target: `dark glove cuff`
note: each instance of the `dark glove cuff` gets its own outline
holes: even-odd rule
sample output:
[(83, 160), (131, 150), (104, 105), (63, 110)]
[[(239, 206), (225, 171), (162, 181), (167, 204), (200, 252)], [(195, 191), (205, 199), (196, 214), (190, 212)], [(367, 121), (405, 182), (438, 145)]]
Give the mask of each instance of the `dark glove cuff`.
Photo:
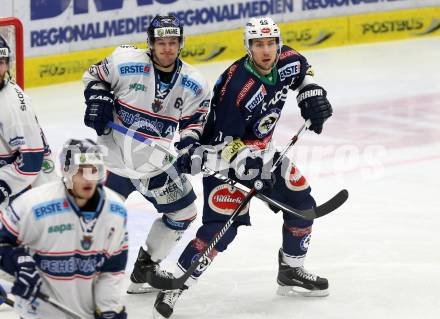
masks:
[(0, 192), (2, 192), (6, 193), (5, 196), (5, 197), (9, 197), (11, 195), (12, 191), (9, 186), (4, 180), (0, 180)]
[(179, 152), (183, 150), (191, 148), (194, 144), (199, 145), (199, 143), (198, 139), (194, 139), (196, 138), (189, 136), (184, 138), (178, 142), (175, 143), (175, 147)]

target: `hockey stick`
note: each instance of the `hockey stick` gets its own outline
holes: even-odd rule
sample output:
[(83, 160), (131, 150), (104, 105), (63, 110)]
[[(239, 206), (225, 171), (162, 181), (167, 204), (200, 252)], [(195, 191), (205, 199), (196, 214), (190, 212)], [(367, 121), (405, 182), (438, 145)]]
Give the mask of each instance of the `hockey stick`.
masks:
[[(321, 205), (304, 210), (295, 209), (289, 205), (280, 202), (265, 195), (261, 193), (256, 193), (254, 196), (271, 205), (276, 207), (284, 212), (286, 212), (306, 220), (312, 220), (326, 215), (334, 210), (340, 206), (346, 201), (348, 197), (348, 193), (346, 190), (342, 190), (328, 201)], [(204, 166), (203, 170), (204, 172), (221, 180), (226, 183), (247, 193), (250, 191), (250, 188), (218, 173)], [(337, 206), (337, 207), (333, 209), (329, 209), (330, 204)]]
[[(309, 220), (321, 217), (331, 212), (327, 208), (327, 203), (320, 206), (311, 208), (306, 210), (298, 210), (288, 205), (275, 200), (261, 193), (256, 193), (255, 196), (265, 202), (283, 211), (304, 219)], [(107, 126), (125, 135), (128, 135), (137, 140), (150, 146), (163, 151), (166, 155), (174, 157), (169, 150), (149, 138), (145, 137), (134, 131), (130, 130), (123, 126), (110, 121)], [(205, 173), (223, 181), (224, 182), (245, 192), (249, 192), (250, 188), (219, 173), (205, 166), (201, 169)], [(338, 207), (345, 202), (347, 195), (342, 191), (336, 195), (334, 201), (338, 200), (339, 204)], [(281, 152), (280, 158), (285, 156), (290, 148)]]
[[(56, 308), (67, 315), (75, 319), (82, 319), (82, 317), (74, 311), (45, 294), (41, 292), (38, 292), (36, 296), (38, 298), (50, 304), (54, 307)], [(8, 281), (4, 280), (0, 278), (0, 285), (1, 285), (6, 288), (7, 292), (8, 291), (12, 288), (12, 284)], [(8, 306), (14, 307), (14, 301), (8, 298), (5, 299), (5, 304), (10, 305)]]
[[(173, 290), (182, 288), (186, 281), (201, 264), (208, 266), (210, 262), (208, 255), (230, 227), (235, 221), (241, 211), (257, 193), (257, 188), (262, 189), (257, 184), (250, 189), (249, 193), (244, 198), (240, 205), (236, 208), (222, 228), (211, 240), (204, 250), (201, 253), (199, 258), (191, 264), (191, 265), (182, 276), (177, 278), (171, 277), (163, 277), (158, 275), (154, 272), (147, 272), (147, 282), (153, 287), (168, 290)], [(336, 209), (344, 203), (348, 197), (348, 193), (346, 190), (342, 190), (334, 197), (320, 207), (320, 213), (324, 215)], [(271, 168), (271, 174), (275, 171), (281, 163), (283, 158), (294, 144), (297, 142), (298, 138), (311, 124), (309, 120), (302, 126), (298, 132), (290, 141), (281, 153), (280, 156)]]

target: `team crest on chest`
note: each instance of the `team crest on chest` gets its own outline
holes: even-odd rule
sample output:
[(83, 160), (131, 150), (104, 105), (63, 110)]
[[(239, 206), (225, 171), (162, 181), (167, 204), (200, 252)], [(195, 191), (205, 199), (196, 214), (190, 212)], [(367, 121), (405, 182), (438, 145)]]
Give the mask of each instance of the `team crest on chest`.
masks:
[(156, 98), (153, 103), (152, 106), (152, 110), (156, 113), (161, 112), (164, 108), (163, 100), (159, 99)]
[(271, 110), (271, 112), (265, 115), (255, 123), (254, 127), (254, 131), (255, 135), (259, 138), (263, 138), (269, 134), (273, 129), (275, 126), (279, 118), (281, 111), (281, 110), (276, 108)]
[(84, 235), (82, 240), (80, 241), (81, 243), (82, 248), (85, 250), (89, 250), (93, 243), (93, 236), (90, 236)]

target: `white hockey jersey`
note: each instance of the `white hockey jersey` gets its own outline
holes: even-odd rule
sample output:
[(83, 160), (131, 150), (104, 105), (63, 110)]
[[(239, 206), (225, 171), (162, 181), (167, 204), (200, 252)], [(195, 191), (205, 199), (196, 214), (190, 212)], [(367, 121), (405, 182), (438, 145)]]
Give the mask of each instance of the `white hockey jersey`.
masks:
[[(211, 91), (207, 82), (200, 72), (190, 65), (178, 59), (176, 72), (170, 84), (165, 86), (160, 80), (154, 67), (148, 50), (127, 46), (120, 46), (112, 54), (98, 64), (91, 67), (84, 75), (83, 80), (86, 86), (93, 81), (104, 82), (114, 93), (115, 99), (114, 122), (136, 131), (143, 136), (154, 139), (165, 147), (169, 146), (177, 129), (179, 129), (180, 138), (190, 135), (197, 137), (201, 134), (209, 108)], [(163, 163), (151, 157), (152, 150), (144, 144), (137, 142), (130, 137), (114, 131), (110, 134), (98, 137), (98, 143), (107, 147), (108, 154), (105, 158), (107, 169), (119, 175), (131, 178), (138, 178), (155, 176), (161, 172), (157, 167), (167, 163), (165, 158)]]
[(31, 106), (28, 96), (24, 94), (20, 87), (14, 83), (9, 81), (0, 91), (0, 179), (7, 183), (13, 193), (10, 195), (15, 195), (30, 186), (37, 186), (56, 179), (55, 166), (51, 156), (50, 150), (45, 140), (44, 135)]
[[(121, 311), (123, 306), (121, 299), (121, 287), (127, 259), (128, 237), (126, 230), (126, 210), (118, 194), (105, 187), (99, 188), (100, 198), (96, 213), (88, 212), (80, 217), (79, 209), (71, 198), (66, 195), (65, 187), (60, 180), (30, 190), (19, 197), (6, 209), (0, 212), (0, 241), (7, 242), (14, 240), (21, 245), (28, 247), (38, 267), (43, 282), (42, 291), (78, 313), (85, 319), (94, 318), (93, 312), (98, 308), (102, 311)], [(67, 317), (42, 301), (38, 312), (42, 318), (58, 318), (63, 319)]]

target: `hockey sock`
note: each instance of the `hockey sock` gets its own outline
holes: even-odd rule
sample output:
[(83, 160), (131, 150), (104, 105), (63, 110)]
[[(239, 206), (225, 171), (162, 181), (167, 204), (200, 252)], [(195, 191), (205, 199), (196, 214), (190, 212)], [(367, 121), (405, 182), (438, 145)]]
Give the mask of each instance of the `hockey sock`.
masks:
[(158, 262), (166, 258), (171, 251), (175, 246), (180, 239), (184, 231), (185, 230), (175, 230), (168, 227), (163, 222), (162, 218), (157, 218), (154, 222), (151, 228), (146, 241), (145, 245), (143, 245), (143, 249), (149, 253), (153, 261)]

